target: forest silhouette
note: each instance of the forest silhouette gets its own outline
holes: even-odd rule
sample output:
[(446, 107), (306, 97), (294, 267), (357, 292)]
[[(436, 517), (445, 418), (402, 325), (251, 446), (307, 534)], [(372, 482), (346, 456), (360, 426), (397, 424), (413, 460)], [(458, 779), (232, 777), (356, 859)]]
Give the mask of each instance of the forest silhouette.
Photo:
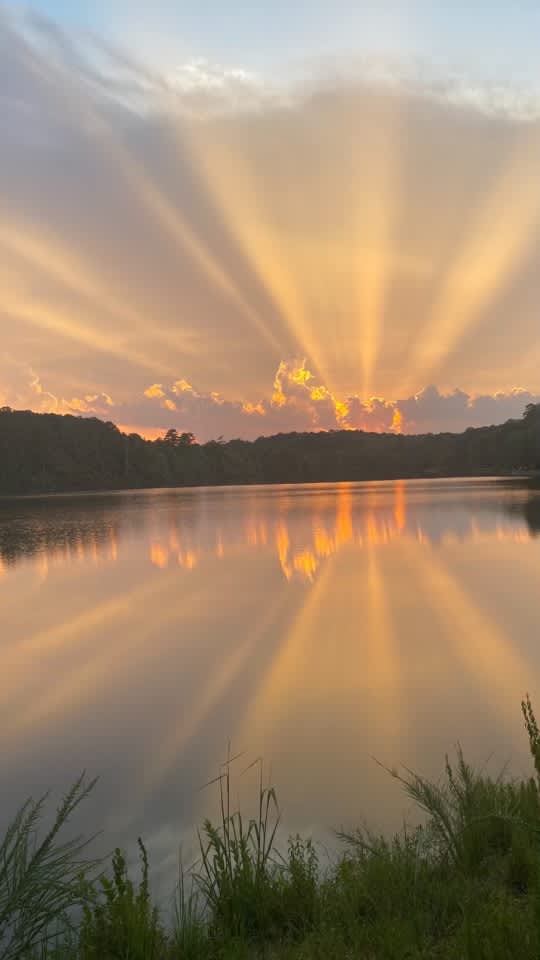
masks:
[(163, 438), (151, 441), (133, 433), (124, 435), (113, 423), (85, 417), (17, 411), (6, 408), (0, 409), (0, 495), (12, 495), (136, 488), (239, 484), (328, 482), (455, 476), (500, 475), (540, 471), (540, 404), (528, 404), (521, 419), (455, 433), (405, 435), (346, 430), (306, 433), (290, 433), (261, 437), (254, 441), (217, 439), (199, 445), (192, 433), (169, 429)]

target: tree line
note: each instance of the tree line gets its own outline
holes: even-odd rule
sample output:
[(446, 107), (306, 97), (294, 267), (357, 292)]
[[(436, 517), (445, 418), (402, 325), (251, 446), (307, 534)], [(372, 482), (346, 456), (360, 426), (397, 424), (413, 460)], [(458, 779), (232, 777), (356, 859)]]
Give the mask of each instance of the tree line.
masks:
[(0, 493), (5, 495), (131, 488), (295, 482), (319, 482), (500, 474), (516, 471), (540, 470), (540, 404), (528, 404), (522, 418), (499, 425), (468, 429), (461, 433), (402, 435), (340, 430), (326, 432), (277, 434), (252, 441), (234, 439), (226, 442), (221, 439), (199, 444), (192, 433), (178, 433), (173, 427), (161, 438), (150, 442), (137, 434), (124, 434), (112, 423), (93, 418), (0, 409)]

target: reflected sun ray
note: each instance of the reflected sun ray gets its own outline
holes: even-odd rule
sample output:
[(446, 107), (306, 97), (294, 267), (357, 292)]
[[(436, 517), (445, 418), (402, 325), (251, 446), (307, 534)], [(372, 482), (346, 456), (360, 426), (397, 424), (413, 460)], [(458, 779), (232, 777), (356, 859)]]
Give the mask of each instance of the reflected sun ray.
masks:
[(169, 724), (170, 732), (165, 734), (157, 747), (152, 759), (144, 768), (144, 788), (145, 792), (155, 788), (179, 761), (183, 750), (195, 737), (207, 718), (221, 700), (225, 698), (232, 685), (254, 653), (258, 643), (266, 636), (278, 618), (284, 606), (288, 591), (285, 584), (250, 633), (248, 639), (239, 645), (228, 659), (221, 663), (211, 672), (206, 685), (198, 693), (196, 703), (189, 703), (189, 714), (182, 708)]
[(317, 621), (327, 598), (333, 563), (329, 561), (309, 590), (308, 595), (302, 598), (302, 606), (282, 640), (273, 659), (258, 686), (252, 693), (241, 728), (252, 741), (257, 743), (262, 733), (261, 726), (275, 723), (280, 714), (293, 696), (293, 703), (299, 674), (307, 667), (313, 667), (313, 647)]
[(400, 674), (396, 635), (391, 612), (387, 586), (384, 580), (376, 547), (368, 545), (367, 573), (366, 628), (363, 632), (367, 659), (366, 670), (373, 682), (379, 707), (377, 714), (377, 724), (384, 727), (385, 734), (390, 737), (403, 730), (403, 713), (400, 709)]
[[(137, 630), (126, 629), (123, 635), (113, 643), (104, 643), (73, 669), (69, 668), (51, 684), (44, 684), (42, 691), (32, 697), (30, 704), (22, 708), (5, 710), (0, 727), (0, 741), (5, 749), (17, 749), (20, 739), (29, 734), (39, 724), (66, 716), (67, 711), (75, 711), (110, 685), (118, 684), (118, 677), (114, 669), (119, 660), (127, 664), (130, 670), (141, 669), (143, 665), (149, 665), (156, 659), (156, 644), (151, 640), (158, 635), (166, 638), (161, 644), (177, 644), (176, 636), (169, 636), (164, 628), (187, 616), (200, 615), (208, 595), (203, 585), (197, 593), (191, 593), (188, 600), (184, 597), (178, 604), (154, 605), (151, 617), (137, 617), (135, 603), (138, 597), (135, 591), (128, 625), (137, 622)], [(170, 576), (155, 583), (156, 594), (170, 586), (178, 574), (175, 570)], [(142, 610), (148, 611), (147, 596), (143, 595)]]
[(3, 677), (6, 684), (0, 688), (0, 702), (3, 706), (18, 696), (18, 692), (28, 674), (27, 667), (30, 658), (40, 657), (63, 656), (83, 643), (89, 632), (131, 617), (134, 603), (149, 601), (168, 587), (171, 578), (157, 581), (152, 578), (147, 582), (95, 606), (88, 608), (59, 624), (39, 630), (6, 647), (3, 654)]
[(413, 548), (408, 554), (408, 562), (417, 569), (427, 595), (443, 620), (445, 631), (449, 633), (453, 649), (469, 671), (486, 689), (486, 696), (492, 701), (494, 693), (500, 697), (500, 705), (514, 717), (516, 697), (523, 696), (530, 682), (531, 672), (529, 665), (506, 634), (489, 615), (478, 606), (430, 549), (428, 559), (424, 550)]

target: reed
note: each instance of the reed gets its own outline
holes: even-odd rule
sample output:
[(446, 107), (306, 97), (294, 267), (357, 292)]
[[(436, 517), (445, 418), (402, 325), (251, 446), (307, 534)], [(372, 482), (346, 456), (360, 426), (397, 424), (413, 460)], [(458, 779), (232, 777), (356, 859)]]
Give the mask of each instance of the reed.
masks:
[(92, 787), (82, 777), (69, 792), (42, 844), (33, 842), (46, 801), (23, 805), (0, 845), (0, 957), (12, 960), (280, 960), (503, 960), (517, 955), (521, 960), (537, 960), (540, 955), (540, 734), (528, 696), (521, 705), (534, 765), (534, 775), (518, 780), (489, 776), (468, 764), (459, 745), (453, 762), (447, 756), (440, 781), (433, 782), (410, 770), (389, 771), (418, 809), (422, 825), (388, 838), (360, 830), (336, 834), (342, 850), (335, 862), (323, 868), (313, 841), (294, 836), (284, 847), (279, 834), (281, 815), (274, 788), (265, 784), (260, 760), (255, 814), (247, 816), (232, 805), (234, 758), (229, 756), (212, 785), (217, 786), (221, 813), (217, 824), (206, 820), (199, 833), (199, 859), (188, 872), (181, 868), (172, 917), (162, 917), (151, 901), (148, 858), (140, 840), (140, 877), (137, 883), (130, 876), (121, 850), (114, 853), (111, 872), (96, 876), (97, 862), (86, 858), (87, 841), (80, 838), (61, 843), (58, 836), (70, 815)]
[(6, 960), (17, 960), (39, 950), (46, 950), (48, 943), (57, 938), (57, 928), (69, 928), (71, 911), (86, 902), (92, 887), (91, 876), (99, 862), (87, 857), (87, 849), (92, 839), (78, 837), (65, 841), (60, 841), (60, 835), (74, 812), (92, 790), (96, 781), (87, 782), (84, 773), (71, 787), (57, 810), (51, 826), (40, 841), (38, 837), (38, 829), (44, 813), (48, 796), (44, 795), (37, 801), (29, 799), (23, 804), (8, 827), (0, 843), (0, 956)]

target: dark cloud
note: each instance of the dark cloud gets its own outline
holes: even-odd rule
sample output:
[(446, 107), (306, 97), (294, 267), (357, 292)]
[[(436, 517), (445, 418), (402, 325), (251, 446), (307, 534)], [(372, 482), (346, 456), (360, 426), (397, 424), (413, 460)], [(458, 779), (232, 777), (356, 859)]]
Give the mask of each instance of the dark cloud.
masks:
[(482, 395), (472, 396), (465, 392), (457, 389), (449, 393), (442, 393), (433, 385), (427, 387), (415, 396), (396, 402), (404, 421), (405, 432), (414, 433), (449, 431), (462, 431), (468, 427), (488, 425), (501, 423), (509, 419), (521, 417), (527, 404), (540, 402), (540, 392), (536, 394), (517, 388), (508, 392), (498, 392), (492, 395)]

